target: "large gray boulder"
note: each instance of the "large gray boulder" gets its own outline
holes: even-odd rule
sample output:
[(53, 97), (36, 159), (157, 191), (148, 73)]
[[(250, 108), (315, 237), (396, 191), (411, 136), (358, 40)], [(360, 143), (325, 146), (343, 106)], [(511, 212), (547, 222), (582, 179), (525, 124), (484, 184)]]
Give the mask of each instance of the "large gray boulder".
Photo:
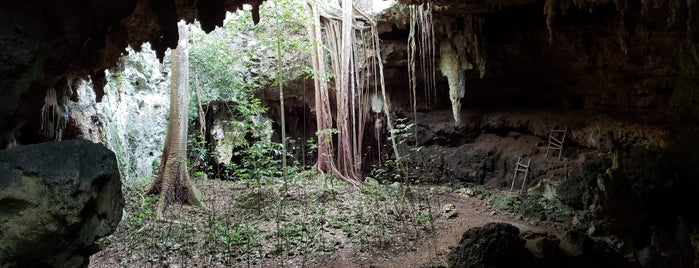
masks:
[(101, 145), (84, 140), (65, 141), (28, 145), (0, 151), (0, 267), (83, 267), (88, 264), (91, 251), (96, 240), (112, 233), (116, 228), (121, 217), (124, 201), (121, 190), (121, 182), (114, 153)]

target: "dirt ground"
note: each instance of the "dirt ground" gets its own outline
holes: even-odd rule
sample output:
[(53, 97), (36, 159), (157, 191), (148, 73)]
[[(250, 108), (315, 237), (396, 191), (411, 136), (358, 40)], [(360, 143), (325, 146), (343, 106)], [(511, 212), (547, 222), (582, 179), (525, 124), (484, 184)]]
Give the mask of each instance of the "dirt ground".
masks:
[[(457, 245), (464, 232), (473, 227), (479, 227), (491, 222), (505, 222), (517, 227), (522, 232), (528, 231), (536, 233), (553, 233), (560, 237), (563, 233), (563, 225), (559, 223), (533, 220), (529, 220), (510, 212), (497, 209), (484, 201), (475, 197), (468, 197), (454, 193), (448, 193), (441, 197), (444, 203), (455, 205), (457, 216), (447, 220), (440, 220), (436, 222), (436, 231), (434, 236), (422, 240), (415, 248), (391, 250), (385, 253), (374, 254), (365, 258), (357, 258), (358, 254), (351, 248), (347, 248), (326, 257), (317, 267), (383, 267), (388, 268), (411, 267), (426, 267), (443, 265), (448, 251)], [(527, 248), (533, 251), (534, 240), (527, 242)]]
[[(263, 235), (254, 236), (260, 244), (255, 250), (260, 253), (251, 257), (227, 257), (235, 253), (219, 246), (202, 242), (211, 238), (209, 228), (212, 218), (221, 217), (235, 218), (244, 217), (245, 211), (228, 212), (236, 197), (249, 195), (250, 189), (231, 182), (211, 180), (196, 181), (201, 192), (205, 192), (204, 209), (174, 206), (167, 212), (178, 216), (177, 220), (170, 222), (155, 222), (148, 213), (142, 214), (152, 201), (139, 194), (127, 196), (127, 210), (129, 219), (122, 223), (114, 235), (103, 242), (103, 250), (91, 257), (90, 267), (427, 267), (443, 265), (449, 250), (456, 246), (465, 230), (492, 222), (510, 223), (524, 232), (557, 234), (562, 239), (563, 224), (528, 219), (510, 212), (496, 209), (486, 201), (446, 187), (424, 185), (415, 187), (417, 193), (433, 191), (428, 204), (416, 203), (414, 208), (424, 210), (428, 205), (434, 215), (433, 228), (419, 228), (409, 221), (378, 221), (387, 225), (385, 238), (379, 246), (373, 234), (377, 229), (363, 230), (356, 226), (335, 227), (326, 223), (337, 219), (349, 222), (353, 220), (342, 216), (353, 216), (356, 209), (374, 201), (366, 198), (377, 194), (361, 193), (354, 189), (340, 187), (335, 201), (331, 200), (310, 204), (305, 201), (296, 206), (288, 204), (289, 215), (294, 215), (288, 221), (319, 217), (324, 226), (312, 227), (321, 231), (290, 243), (306, 250), (294, 252), (287, 250), (285, 255), (280, 255), (271, 248), (275, 240), (274, 231), (280, 224), (261, 216), (250, 221)], [(292, 200), (311, 195), (313, 186), (291, 187), (287, 197)], [(322, 237), (323, 243), (335, 245), (331, 248), (317, 247), (306, 237)], [(455, 216), (447, 219), (440, 210), (447, 205)], [(319, 216), (310, 211), (321, 206), (328, 211)], [(268, 197), (261, 197), (262, 203), (270, 204), (275, 196), (270, 193)], [(363, 234), (365, 238), (374, 242), (357, 242), (356, 237)], [(173, 228), (192, 229), (180, 232), (165, 231)], [(380, 214), (372, 214), (388, 219), (382, 209), (378, 209)], [(533, 250), (534, 240), (527, 242), (527, 247)], [(143, 186), (137, 184), (126, 187), (138, 188)], [(382, 185), (375, 189), (389, 189)], [(212, 215), (210, 211), (218, 211), (218, 215)], [(310, 241), (307, 250), (304, 241)], [(404, 235), (414, 231), (416, 235)], [(337, 204), (348, 204), (344, 208)], [(364, 224), (378, 224), (372, 221)], [(192, 226), (183, 228), (177, 225)], [(340, 207), (334, 211), (331, 207)]]

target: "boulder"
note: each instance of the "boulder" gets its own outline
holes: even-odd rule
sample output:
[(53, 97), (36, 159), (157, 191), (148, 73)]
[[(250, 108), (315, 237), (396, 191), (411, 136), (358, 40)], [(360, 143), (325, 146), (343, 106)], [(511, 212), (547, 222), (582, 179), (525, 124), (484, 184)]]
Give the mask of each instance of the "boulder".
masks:
[(86, 140), (70, 140), (22, 146), (0, 151), (0, 242), (0, 267), (86, 267), (94, 247), (95, 241), (112, 233), (116, 228), (121, 218), (124, 204), (119, 171), (114, 153), (103, 146)]
[(534, 262), (533, 256), (525, 248), (525, 240), (520, 237), (520, 233), (518, 228), (506, 223), (489, 223), (482, 227), (475, 227), (465, 232), (457, 247), (452, 250), (448, 256), (448, 267), (526, 267)]

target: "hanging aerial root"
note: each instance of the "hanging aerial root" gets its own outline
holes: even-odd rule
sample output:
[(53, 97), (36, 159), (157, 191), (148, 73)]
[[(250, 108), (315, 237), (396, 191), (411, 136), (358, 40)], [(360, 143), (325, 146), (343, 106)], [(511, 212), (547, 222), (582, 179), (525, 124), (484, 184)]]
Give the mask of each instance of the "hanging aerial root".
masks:
[[(434, 30), (432, 18), (432, 3), (424, 3), (419, 5), (411, 5), (409, 8), (410, 18), (408, 44), (407, 49), (408, 53), (408, 71), (411, 103), (414, 123), (417, 124), (417, 110), (418, 66), (422, 79), (424, 102), (426, 109), (436, 98), (436, 88), (434, 62), (435, 55), (434, 48)], [(418, 146), (417, 128), (414, 128), (414, 132), (415, 146)], [(434, 100), (431, 100), (431, 96), (434, 96)]]

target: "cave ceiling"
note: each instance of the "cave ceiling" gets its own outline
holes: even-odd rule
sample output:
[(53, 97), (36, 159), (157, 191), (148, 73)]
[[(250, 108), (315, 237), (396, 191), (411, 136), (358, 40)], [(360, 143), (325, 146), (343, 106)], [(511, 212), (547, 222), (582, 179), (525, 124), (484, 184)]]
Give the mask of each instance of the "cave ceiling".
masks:
[(0, 129), (11, 129), (21, 121), (32, 120), (34, 115), (41, 107), (47, 89), (55, 89), (59, 94), (59, 101), (71, 95), (73, 80), (90, 78), (95, 86), (98, 101), (103, 94), (105, 79), (104, 70), (113, 66), (126, 51), (127, 46), (131, 46), (139, 50), (142, 43), (149, 42), (162, 60), (166, 49), (176, 47), (177, 38), (177, 21), (183, 19), (189, 22), (199, 19), (202, 29), (208, 32), (221, 25), (227, 11), (241, 10), (244, 4), (252, 5), (253, 20), (259, 21), (259, 6), (263, 0), (215, 0), (207, 1), (185, 0), (74, 0), (59, 1), (47, 0), (43, 1), (2, 1), (0, 7), (0, 78)]
[[(551, 0), (475, 0), (457, 1), (435, 0), (435, 18), (485, 16), (484, 37), (490, 38), (485, 57), (489, 58), (487, 79), (512, 80), (507, 76), (498, 76), (505, 68), (531, 63), (547, 63), (553, 71), (565, 70), (591, 77), (597, 84), (578, 83), (580, 88), (591, 88), (607, 82), (601, 75), (619, 73), (623, 78), (613, 77), (610, 81), (637, 81), (637, 69), (659, 78), (649, 82), (654, 89), (657, 83), (664, 82), (663, 88), (673, 88), (675, 83), (665, 83), (666, 79), (673, 82), (679, 71), (677, 56), (699, 58), (696, 47), (699, 42), (699, 13), (696, 1), (682, 0), (667, 1), (579, 0), (573, 1)], [(209, 32), (222, 23), (226, 11), (241, 9), (245, 3), (253, 6), (253, 20), (259, 20), (258, 9), (263, 0), (217, 0), (207, 1), (185, 0), (78, 0), (46, 1), (3, 1), (0, 5), (0, 102), (0, 130), (14, 129), (22, 120), (35, 121), (43, 104), (47, 89), (55, 89), (61, 100), (72, 96), (73, 82), (80, 78), (91, 78), (99, 100), (105, 83), (104, 70), (113, 66), (129, 45), (138, 50), (141, 44), (148, 41), (161, 59), (167, 49), (176, 45), (178, 20), (183, 19), (189, 22), (199, 19), (202, 29)], [(511, 15), (526, 19), (530, 17), (537, 20), (529, 29), (517, 32), (523, 26), (504, 23)], [(523, 49), (528, 44), (541, 53), (549, 62), (534, 61), (524, 56), (532, 49)], [(645, 85), (627, 83), (623, 85), (627, 90), (616, 95), (622, 95)], [(575, 83), (572, 78), (565, 81), (554, 81), (553, 86)], [(404, 4), (418, 4), (426, 1), (398, 0)], [(558, 68), (557, 59), (574, 59), (560, 64), (566, 68)], [(601, 95), (596, 91), (579, 93), (594, 97)], [(588, 12), (578, 17), (571, 9)], [(544, 42), (533, 44), (546, 39), (541, 36), (548, 36), (550, 47)], [(591, 36), (604, 42), (589, 42)], [(645, 54), (655, 57), (647, 62)], [(544, 75), (554, 74), (546, 69)], [(665, 99), (671, 93), (662, 93)], [(691, 52), (679, 54), (679, 50)]]

